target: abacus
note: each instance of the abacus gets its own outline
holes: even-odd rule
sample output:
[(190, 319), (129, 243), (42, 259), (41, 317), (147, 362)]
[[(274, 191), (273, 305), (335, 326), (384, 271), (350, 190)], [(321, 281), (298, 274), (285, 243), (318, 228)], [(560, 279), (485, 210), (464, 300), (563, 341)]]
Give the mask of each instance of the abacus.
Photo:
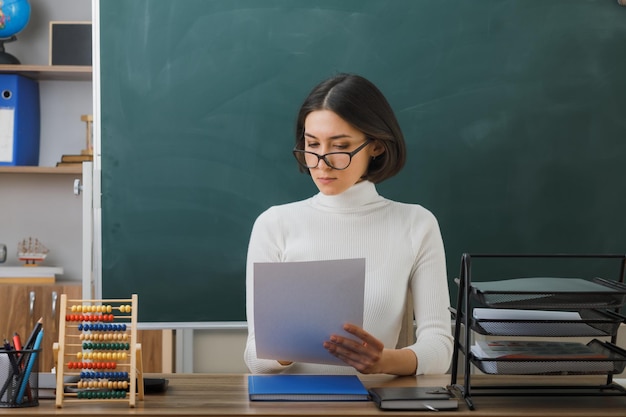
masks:
[[(128, 402), (129, 407), (135, 407), (137, 393), (140, 400), (143, 400), (144, 392), (141, 346), (137, 341), (137, 295), (133, 294), (131, 299), (86, 300), (67, 300), (67, 296), (63, 294), (60, 301), (60, 309), (59, 342), (54, 344), (56, 363), (56, 407), (61, 408), (64, 402), (103, 401), (112, 402)], [(78, 382), (65, 382), (65, 376), (75, 376)]]

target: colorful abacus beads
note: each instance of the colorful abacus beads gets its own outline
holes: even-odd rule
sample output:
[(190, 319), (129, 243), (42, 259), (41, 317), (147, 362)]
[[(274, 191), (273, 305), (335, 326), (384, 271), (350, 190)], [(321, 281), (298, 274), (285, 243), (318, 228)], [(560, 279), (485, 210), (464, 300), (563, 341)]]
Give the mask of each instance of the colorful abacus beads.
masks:
[(65, 320), (69, 322), (76, 321), (99, 322), (112, 322), (115, 318), (113, 314), (86, 315), (76, 314), (67, 314)]
[(77, 360), (83, 360), (81, 359), (90, 360), (115, 360), (122, 361), (128, 359), (128, 354), (125, 352), (78, 352), (76, 355)]
[(74, 305), (69, 309), (74, 313), (87, 313), (91, 312), (104, 313), (111, 313), (114, 309), (118, 310), (123, 313), (129, 313), (133, 310), (131, 305), (121, 305), (117, 307), (113, 307), (112, 305)]
[(128, 380), (129, 376), (128, 372), (117, 371), (113, 372), (99, 371), (94, 372), (90, 371), (80, 371), (80, 379), (98, 379), (121, 380)]
[(130, 350), (130, 343), (105, 343), (95, 342), (97, 343), (84, 342), (82, 345), (82, 349), (87, 350)]
[(119, 399), (126, 398), (128, 392), (124, 391), (112, 391), (90, 390), (86, 390), (82, 391), (77, 391), (77, 399)]
[(101, 323), (89, 324), (85, 324), (81, 323), (77, 326), (79, 331), (126, 331), (128, 325), (124, 324), (113, 324), (109, 323), (105, 324)]
[(91, 380), (80, 380), (77, 384), (77, 389), (90, 388), (98, 388), (103, 389), (101, 388), (116, 389), (128, 389), (129, 381), (111, 381), (103, 380), (99, 381)]
[(68, 362), (66, 366), (70, 369), (117, 369), (117, 362)]
[(82, 333), (79, 335), (80, 340), (101, 341), (124, 341), (128, 340), (129, 336), (127, 333)]
[(72, 313), (73, 312), (83, 313), (94, 312), (103, 312), (110, 313), (113, 311), (113, 307), (110, 305), (72, 305), (70, 309)]

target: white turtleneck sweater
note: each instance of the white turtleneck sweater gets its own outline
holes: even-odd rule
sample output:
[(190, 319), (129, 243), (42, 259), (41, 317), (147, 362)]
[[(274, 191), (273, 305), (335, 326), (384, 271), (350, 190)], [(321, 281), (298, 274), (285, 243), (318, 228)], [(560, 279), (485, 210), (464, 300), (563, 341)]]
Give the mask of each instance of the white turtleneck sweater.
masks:
[(450, 364), (452, 349), (451, 323), (444, 248), (438, 224), (431, 212), (418, 205), (401, 203), (388, 200), (379, 195), (373, 183), (364, 181), (338, 195), (330, 196), (320, 193), (305, 200), (269, 208), (257, 218), (252, 231), (248, 250), (246, 279), (248, 335), (244, 358), (251, 373), (357, 373), (353, 367), (303, 363), (296, 363), (286, 366), (280, 365), (277, 361), (257, 358), (255, 340), (253, 286), (253, 264), (257, 262), (280, 262), (366, 258), (364, 306), (364, 329), (383, 342), (386, 348), (395, 348), (400, 331), (408, 287), (412, 290), (416, 325), (416, 343), (406, 348), (413, 350), (418, 359), (417, 374), (441, 374), (446, 372)]

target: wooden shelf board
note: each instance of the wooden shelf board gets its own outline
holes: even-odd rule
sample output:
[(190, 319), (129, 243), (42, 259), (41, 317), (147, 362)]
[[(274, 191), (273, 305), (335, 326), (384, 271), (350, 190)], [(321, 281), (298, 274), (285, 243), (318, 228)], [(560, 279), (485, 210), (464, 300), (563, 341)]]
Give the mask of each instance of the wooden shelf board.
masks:
[(21, 174), (77, 174), (82, 175), (82, 164), (77, 164), (77, 166), (63, 167), (32, 166), (0, 166), (0, 173)]
[(59, 66), (39, 65), (0, 65), (0, 73), (16, 73), (31, 78), (39, 80), (57, 80), (80, 81), (91, 81), (93, 68), (90, 66)]

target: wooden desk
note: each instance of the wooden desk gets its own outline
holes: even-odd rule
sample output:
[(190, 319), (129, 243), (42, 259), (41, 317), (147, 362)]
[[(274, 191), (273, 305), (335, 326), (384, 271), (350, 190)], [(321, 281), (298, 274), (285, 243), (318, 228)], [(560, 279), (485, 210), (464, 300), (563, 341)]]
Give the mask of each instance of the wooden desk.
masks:
[[(175, 416), (243, 416), (247, 415), (268, 416), (292, 415), (357, 416), (379, 415), (390, 416), (404, 416), (428, 413), (424, 412), (399, 412), (381, 411), (371, 402), (251, 402), (247, 399), (247, 375), (181, 374), (167, 375), (146, 375), (146, 377), (166, 377), (169, 381), (169, 390), (164, 394), (146, 395), (145, 401), (139, 402), (137, 408), (129, 408), (127, 404), (95, 402), (68, 403), (58, 410), (52, 400), (41, 400), (38, 407), (15, 409), (0, 409), (0, 415), (32, 416), (53, 415), (84, 417), (110, 415)], [(509, 417), (543, 416), (621, 416), (626, 415), (626, 396), (613, 397), (486, 397), (474, 397), (476, 410), (470, 411), (462, 400), (458, 411), (438, 412), (437, 416), (505, 416)], [(420, 385), (425, 386), (446, 386), (450, 381), (449, 375), (413, 377), (360, 376), (366, 387), (385, 385), (392, 386)], [(580, 377), (532, 377), (536, 383), (554, 383), (555, 379), (560, 383), (580, 383)], [(516, 383), (521, 377), (494, 377), (476, 376), (472, 379), (477, 384), (484, 381), (502, 383)]]

